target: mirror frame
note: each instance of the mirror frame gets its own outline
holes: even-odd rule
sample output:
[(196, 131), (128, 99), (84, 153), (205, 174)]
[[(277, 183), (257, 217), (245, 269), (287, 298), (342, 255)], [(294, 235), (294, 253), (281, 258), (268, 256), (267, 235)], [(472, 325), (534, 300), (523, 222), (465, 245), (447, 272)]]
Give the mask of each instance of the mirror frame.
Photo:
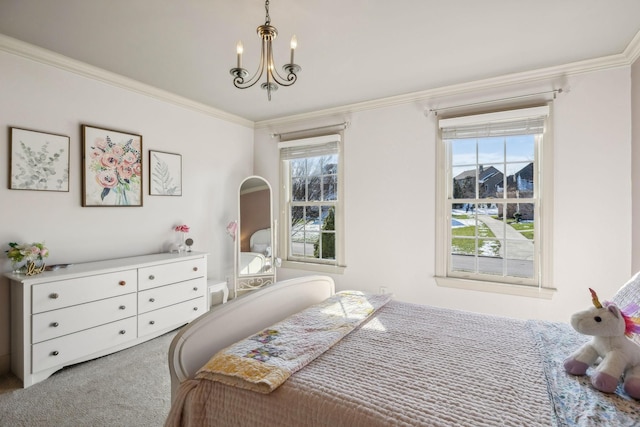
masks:
[[(238, 291), (253, 290), (276, 282), (276, 229), (275, 231), (276, 223), (273, 219), (273, 191), (271, 185), (264, 177), (254, 175), (244, 178), (238, 188), (238, 215), (236, 235), (234, 250), (234, 297), (238, 297)], [(268, 215), (270, 227), (271, 252), (269, 257), (266, 258), (266, 262), (271, 264), (271, 269), (265, 273), (258, 273), (240, 274), (241, 269), (242, 229), (242, 205), (241, 201), (243, 194), (247, 194), (247, 189), (242, 190), (244, 185), (252, 180), (261, 182), (260, 184), (249, 188), (255, 188), (264, 189), (269, 191), (269, 206)]]

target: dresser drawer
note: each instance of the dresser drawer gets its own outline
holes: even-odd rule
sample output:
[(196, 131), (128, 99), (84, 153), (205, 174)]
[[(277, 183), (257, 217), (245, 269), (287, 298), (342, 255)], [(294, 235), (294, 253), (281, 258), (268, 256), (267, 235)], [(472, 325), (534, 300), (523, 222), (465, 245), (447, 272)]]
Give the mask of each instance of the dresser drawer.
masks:
[(36, 343), (115, 321), (136, 315), (136, 306), (137, 302), (136, 293), (129, 294), (65, 308), (36, 314), (32, 318), (32, 343)]
[(203, 295), (202, 297), (187, 301), (160, 309), (142, 314), (138, 315), (138, 336), (141, 337), (162, 330), (169, 330), (187, 323), (206, 312), (206, 299)]
[(38, 313), (48, 311), (97, 300), (137, 292), (137, 278), (136, 269), (117, 272), (83, 277), (39, 284), (32, 286), (32, 313)]
[(64, 365), (76, 359), (84, 357), (96, 352), (136, 339), (136, 317), (132, 317), (104, 325), (36, 344), (32, 346), (32, 372), (35, 373), (42, 370)]
[(198, 278), (206, 277), (206, 258), (197, 258), (189, 260), (174, 262), (150, 267), (146, 267), (138, 269), (138, 290), (144, 290), (172, 283)]
[(155, 310), (184, 301), (193, 299), (202, 296), (206, 296), (206, 278), (200, 278), (145, 290), (138, 293), (138, 313), (144, 313), (150, 311)]

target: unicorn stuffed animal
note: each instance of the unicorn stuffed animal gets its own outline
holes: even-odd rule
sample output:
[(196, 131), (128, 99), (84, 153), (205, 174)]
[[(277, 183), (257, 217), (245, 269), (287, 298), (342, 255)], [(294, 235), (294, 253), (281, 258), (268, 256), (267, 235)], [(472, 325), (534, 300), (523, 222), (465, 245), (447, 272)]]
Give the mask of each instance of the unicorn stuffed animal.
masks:
[[(583, 334), (593, 336), (592, 340), (584, 345), (564, 361), (564, 368), (571, 375), (585, 375), (588, 367), (595, 363), (599, 357), (603, 358), (591, 377), (591, 383), (597, 389), (606, 393), (613, 393), (616, 389), (620, 379), (624, 373), (624, 389), (628, 395), (636, 399), (640, 399), (640, 346), (627, 337), (634, 333), (640, 333), (640, 318), (633, 318), (610, 302), (605, 302), (603, 306), (599, 301), (596, 293), (590, 288), (594, 307), (574, 314), (571, 318), (571, 324), (575, 330)], [(633, 305), (633, 312), (637, 311), (637, 306)]]

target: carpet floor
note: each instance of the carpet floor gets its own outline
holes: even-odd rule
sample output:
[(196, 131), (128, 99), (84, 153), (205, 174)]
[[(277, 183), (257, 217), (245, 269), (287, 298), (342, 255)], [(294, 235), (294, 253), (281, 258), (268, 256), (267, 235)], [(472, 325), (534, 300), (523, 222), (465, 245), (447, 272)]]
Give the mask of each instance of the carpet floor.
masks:
[(110, 355), (62, 369), (43, 381), (25, 389), (21, 388), (21, 381), (11, 374), (0, 377), (0, 427), (47, 427), (51, 426), (96, 427), (159, 427), (163, 425), (170, 408), (170, 379), (167, 359), (169, 346), (177, 331), (173, 331), (152, 340)]

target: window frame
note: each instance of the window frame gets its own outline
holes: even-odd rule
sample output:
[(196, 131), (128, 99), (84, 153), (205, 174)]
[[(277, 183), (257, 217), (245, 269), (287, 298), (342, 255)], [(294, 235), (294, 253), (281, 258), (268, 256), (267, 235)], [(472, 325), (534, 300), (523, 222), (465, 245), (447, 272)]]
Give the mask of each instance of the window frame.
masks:
[[(552, 103), (546, 105), (529, 108), (513, 108), (497, 112), (438, 118), (436, 152), (437, 160), (436, 187), (436, 269), (435, 280), (439, 286), (506, 294), (550, 299), (554, 293), (552, 273), (553, 247), (552, 243), (553, 231), (553, 161)], [(443, 136), (442, 127), (452, 126), (456, 121), (486, 123), (514, 120), (518, 117), (539, 115), (542, 110), (546, 116), (544, 130), (535, 146), (536, 154), (535, 164), (538, 170), (537, 180), (535, 184), (536, 216), (537, 225), (534, 229), (535, 253), (535, 263), (534, 270), (537, 274), (533, 281), (520, 279), (514, 276), (501, 276), (497, 278), (475, 273), (450, 273), (451, 235), (451, 200), (449, 192), (450, 182), (453, 178), (450, 151)]]
[[(279, 214), (281, 227), (279, 233), (281, 243), (278, 248), (282, 267), (328, 273), (342, 274), (345, 268), (344, 205), (344, 174), (343, 167), (344, 163), (343, 142), (343, 132), (339, 133), (282, 141), (278, 144), (279, 152), (280, 190), (279, 204), (280, 210)], [(291, 223), (290, 213), (292, 205), (298, 205), (302, 203), (293, 201), (291, 192), (292, 184), (289, 165), (292, 159), (282, 159), (282, 148), (294, 147), (302, 151), (309, 149), (310, 155), (305, 157), (316, 157), (323, 154), (314, 154), (313, 147), (333, 142), (337, 143), (337, 150), (336, 154), (338, 159), (337, 168), (337, 200), (323, 201), (309, 201), (301, 204), (312, 206), (334, 206), (334, 223), (335, 247), (336, 253), (335, 260), (327, 260), (296, 257), (291, 255), (291, 241), (290, 237)]]

